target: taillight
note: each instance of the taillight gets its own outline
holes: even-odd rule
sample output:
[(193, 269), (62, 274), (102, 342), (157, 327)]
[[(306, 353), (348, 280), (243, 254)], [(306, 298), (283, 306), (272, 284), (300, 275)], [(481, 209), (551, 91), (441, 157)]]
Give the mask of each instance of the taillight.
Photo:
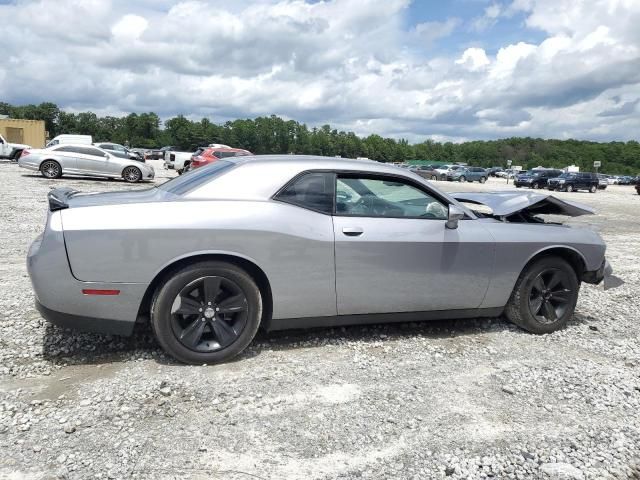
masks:
[(30, 154), (30, 152), (26, 149), (22, 151), (21, 156), (22, 157), (24, 157)]

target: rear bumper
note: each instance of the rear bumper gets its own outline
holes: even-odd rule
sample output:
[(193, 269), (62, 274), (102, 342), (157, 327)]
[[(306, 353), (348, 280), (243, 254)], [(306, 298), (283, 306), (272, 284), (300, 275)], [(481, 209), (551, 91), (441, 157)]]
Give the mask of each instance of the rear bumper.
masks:
[(90, 317), (70, 314), (52, 310), (44, 306), (36, 299), (35, 304), (37, 309), (43, 318), (51, 323), (61, 327), (90, 332), (128, 336), (132, 334), (133, 329), (135, 322), (119, 320)]
[(582, 277), (582, 281), (593, 284), (599, 284), (603, 282), (604, 289), (607, 290), (619, 287), (624, 284), (623, 280), (613, 274), (613, 269), (605, 258), (598, 270), (585, 272)]

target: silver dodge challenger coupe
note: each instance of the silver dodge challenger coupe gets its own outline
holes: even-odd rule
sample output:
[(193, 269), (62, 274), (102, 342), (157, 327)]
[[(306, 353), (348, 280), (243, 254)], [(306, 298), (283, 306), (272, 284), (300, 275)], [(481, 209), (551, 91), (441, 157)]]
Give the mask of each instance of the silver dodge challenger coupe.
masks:
[(512, 192), (447, 195), (411, 171), (371, 161), (299, 156), (251, 156), (221, 160), (150, 189), (92, 194), (61, 188), (51, 190), (45, 231), (31, 244), (27, 261), (39, 311), (48, 321), (67, 327), (129, 336), (136, 322), (150, 321), (159, 342), (166, 351), (181, 362), (199, 364), (225, 361), (245, 349), (261, 326), (267, 330), (372, 323), (499, 316), (503, 314), (520, 327), (534, 333), (548, 333), (563, 327), (574, 312), (581, 282), (605, 283), (605, 288), (619, 284), (605, 258), (605, 243), (595, 231), (546, 222), (540, 215), (550, 214), (574, 216), (593, 213), (590, 208), (563, 201), (548, 194)]
[(81, 144), (59, 144), (45, 149), (32, 149), (24, 150), (18, 162), (20, 167), (40, 172), (45, 177), (51, 179), (59, 178), (63, 175), (104, 177), (111, 178), (121, 178), (130, 183), (153, 179), (155, 175), (153, 167), (132, 159), (113, 154), (93, 145)]

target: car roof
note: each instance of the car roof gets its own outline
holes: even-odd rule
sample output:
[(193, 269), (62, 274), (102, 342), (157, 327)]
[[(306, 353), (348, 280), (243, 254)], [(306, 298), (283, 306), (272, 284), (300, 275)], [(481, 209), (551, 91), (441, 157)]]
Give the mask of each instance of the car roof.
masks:
[(212, 147), (206, 146), (208, 147), (198, 147), (207, 150), (223, 151), (236, 152), (245, 152), (249, 150), (239, 148), (225, 147)]
[(61, 147), (80, 147), (84, 148), (89, 147), (95, 148), (100, 150), (102, 149), (98, 146), (93, 144), (83, 143), (61, 143), (54, 145), (50, 148), (54, 149), (53, 148), (57, 149)]
[(307, 155), (252, 155), (247, 156), (224, 158), (227, 161), (239, 164), (250, 162), (254, 164), (268, 164), (273, 165), (280, 164), (299, 167), (302, 170), (322, 169), (335, 170), (347, 170), (364, 171), (386, 173), (394, 173), (401, 172), (406, 175), (406, 170), (396, 165), (379, 162), (371, 160), (359, 160), (336, 157), (330, 157)]

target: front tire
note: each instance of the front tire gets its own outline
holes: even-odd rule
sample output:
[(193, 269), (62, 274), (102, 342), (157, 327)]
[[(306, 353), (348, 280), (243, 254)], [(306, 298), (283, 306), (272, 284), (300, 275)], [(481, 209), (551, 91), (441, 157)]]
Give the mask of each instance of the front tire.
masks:
[(532, 184), (533, 189), (540, 189), (540, 184), (538, 183), (533, 183), (533, 186)]
[(589, 190), (590, 193), (596, 193), (597, 189), (597, 187), (593, 185), (592, 185)]
[(122, 171), (122, 176), (125, 181), (129, 183), (136, 183), (140, 181), (142, 177), (141, 170), (136, 167), (132, 166), (128, 166)]
[(159, 289), (152, 303), (151, 314), (152, 327), (158, 341), (164, 350), (180, 362), (192, 364), (212, 364), (227, 361), (242, 352), (253, 339), (258, 329), (262, 315), (263, 307), (260, 291), (253, 279), (242, 269), (232, 264), (218, 261), (205, 261), (188, 266), (178, 271), (165, 281)]
[(487, 180), (487, 178), (485, 177), (481, 177), (480, 176), (479, 183), (484, 184)]
[(566, 186), (566, 192), (573, 192), (574, 189), (572, 185), (570, 185), (570, 184)]
[(51, 179), (59, 179), (62, 175), (62, 171), (61, 167), (59, 163), (53, 160), (45, 160), (40, 167), (40, 171), (42, 175), (46, 178)]
[(573, 314), (577, 302), (580, 284), (575, 271), (569, 263), (560, 257), (550, 256), (540, 259), (527, 266), (518, 279), (505, 309), (505, 313), (508, 319), (520, 327), (532, 333), (541, 334), (550, 333), (564, 327)]
[(464, 176), (460, 176), (459, 178), (459, 182), (466, 182), (466, 177)]

